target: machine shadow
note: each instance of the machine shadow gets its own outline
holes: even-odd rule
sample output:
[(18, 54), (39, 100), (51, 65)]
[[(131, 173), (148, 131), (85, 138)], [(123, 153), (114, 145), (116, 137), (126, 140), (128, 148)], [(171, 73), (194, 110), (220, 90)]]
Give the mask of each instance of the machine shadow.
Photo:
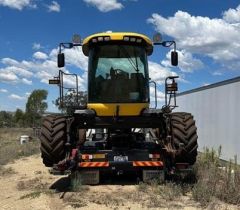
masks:
[[(106, 185), (122, 185), (120, 186), (127, 185), (138, 185), (141, 180), (141, 178), (136, 176), (135, 174), (125, 174), (117, 175), (110, 174), (106, 175), (101, 175), (100, 178), (100, 183), (93, 186)], [(72, 186), (72, 182), (71, 175), (67, 175), (69, 176), (59, 178), (58, 180), (51, 184), (52, 185), (48, 188), (51, 189), (52, 189), (58, 192), (70, 192), (72, 191), (71, 184)], [(90, 185), (85, 185), (88, 186), (92, 186)]]

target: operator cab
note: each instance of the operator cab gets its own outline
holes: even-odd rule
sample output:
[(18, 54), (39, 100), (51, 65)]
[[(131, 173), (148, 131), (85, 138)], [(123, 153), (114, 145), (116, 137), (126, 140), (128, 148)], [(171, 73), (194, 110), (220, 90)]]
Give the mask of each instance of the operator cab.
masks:
[(121, 44), (113, 43), (110, 44), (106, 43), (104, 44), (92, 46), (89, 52), (89, 80), (88, 99), (90, 103), (145, 103), (149, 102), (148, 83), (149, 78), (148, 73), (147, 58), (146, 51), (144, 47), (140, 45), (131, 45), (124, 43)]
[(89, 103), (149, 103), (149, 80), (147, 60), (147, 55), (152, 53), (152, 42), (142, 35), (130, 33), (120, 34), (122, 33), (113, 33), (109, 34), (105, 33), (106, 34), (97, 34), (84, 40), (83, 45), (83, 51), (85, 55), (89, 56), (88, 75), (88, 99)]

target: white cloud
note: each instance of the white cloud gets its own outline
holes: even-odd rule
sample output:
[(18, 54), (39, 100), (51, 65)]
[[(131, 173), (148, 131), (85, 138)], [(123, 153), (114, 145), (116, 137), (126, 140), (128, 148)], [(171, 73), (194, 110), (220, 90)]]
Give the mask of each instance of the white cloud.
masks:
[(35, 8), (37, 7), (36, 4), (34, 4), (32, 0), (0, 0), (0, 5), (8, 7), (12, 9), (22, 10), (23, 8), (28, 7)]
[(203, 83), (202, 86), (206, 86), (210, 85), (210, 83)]
[(119, 10), (123, 8), (124, 6), (116, 0), (106, 0), (108, 1), (100, 0), (85, 0), (83, 1), (90, 5), (96, 7), (99, 11), (104, 12), (108, 12), (114, 10)]
[[(35, 59), (28, 61), (25, 60), (21, 61), (17, 61), (11, 58), (4, 58), (0, 61), (7, 66), (4, 68), (0, 68), (0, 81), (6, 83), (15, 84), (20, 83), (28, 85), (32, 85), (32, 78), (39, 79), (40, 82), (48, 84), (48, 80), (54, 77), (54, 76), (58, 76), (57, 60), (57, 56), (58, 50), (54, 49), (48, 54), (46, 54), (41, 52), (37, 52), (32, 55)], [(83, 75), (78, 76), (79, 88), (86, 90), (87, 78), (87, 72), (88, 60), (86, 56), (82, 52), (81, 47), (74, 49), (67, 49), (64, 51), (66, 56), (66, 67), (62, 69), (67, 73), (71, 72), (67, 69), (72, 66), (76, 67), (80, 69), (79, 72)], [(76, 81), (72, 79), (74, 77), (64, 78), (65, 84), (71, 86), (72, 88)], [(39, 59), (42, 59), (40, 63)]]
[(32, 85), (32, 81), (25, 78), (22, 78), (22, 83), (28, 85)]
[(27, 98), (14, 94), (12, 94), (7, 97), (14, 100), (24, 100)]
[(215, 71), (211, 74), (214, 76), (219, 76), (223, 75), (223, 73), (218, 71)]
[(32, 49), (35, 50), (40, 50), (42, 47), (40, 43), (33, 43)]
[(159, 84), (164, 84), (166, 77), (171, 76), (177, 76), (177, 73), (173, 71), (170, 70), (170, 68), (165, 67), (160, 64), (150, 61), (149, 62), (149, 75), (151, 79), (152, 80), (158, 83)]
[(33, 76), (33, 73), (30, 71), (26, 70), (26, 69), (21, 67), (19, 63), (16, 61), (15, 63), (13, 59), (9, 59), (7, 58), (4, 60), (10, 60), (12, 61), (8, 63), (11, 64), (16, 64), (14, 65), (10, 65), (4, 68), (0, 68), (0, 81), (5, 82), (13, 82), (14, 84), (18, 82), (19, 80), (19, 76), (22, 77), (26, 77), (28, 78)]
[(3, 93), (7, 93), (9, 91), (5, 89), (0, 89), (0, 92)]
[(60, 12), (61, 8), (59, 4), (57, 3), (59, 2), (53, 1), (52, 1), (50, 5), (47, 5), (49, 13), (50, 12)]
[(32, 94), (29, 92), (27, 92), (25, 93), (26, 97), (28, 97)]
[(10, 72), (1, 72), (1, 68), (0, 71), (0, 82), (12, 83), (16, 83), (19, 79), (14, 73)]
[[(192, 54), (191, 53), (184, 50), (180, 50), (182, 51), (178, 51), (178, 59), (179, 61), (178, 66), (182, 72), (192, 72), (199, 69), (203, 68), (204, 66), (203, 62), (201, 60), (194, 58)], [(167, 59), (162, 61), (161, 64), (164, 66), (169, 67), (173, 66), (171, 64), (171, 52), (169, 51), (166, 56)]]
[(73, 65), (74, 65), (79, 68), (87, 71), (88, 65), (88, 59), (83, 53), (81, 48), (73, 48), (71, 49), (66, 49), (65, 52), (66, 59), (66, 63)]
[(18, 61), (15, 60), (10, 58), (3, 58), (1, 61), (3, 64), (13, 66), (17, 66), (19, 64)]
[(235, 9), (233, 9), (231, 8), (223, 13), (223, 19), (228, 22), (231, 23), (239, 23), (240, 21), (240, 5)]
[(25, 69), (25, 68), (13, 66), (10, 66), (6, 67), (4, 70), (3, 68), (3, 72), (11, 72), (19, 76), (28, 77), (28, 78), (32, 76), (33, 74), (32, 72)]
[[(157, 102), (163, 102), (165, 99), (165, 95), (161, 90), (160, 92), (157, 88), (156, 90), (157, 98)], [(151, 86), (150, 87), (150, 98), (151, 102), (155, 102), (155, 88)]]
[(41, 60), (46, 60), (48, 57), (48, 55), (42, 52), (38, 51), (39, 52), (35, 52), (33, 55), (34, 58)]
[[(225, 20), (230, 12), (226, 12), (224, 17), (221, 19), (198, 16), (193, 16), (186, 12), (177, 11), (174, 16), (166, 18), (158, 14), (152, 14), (152, 17), (148, 19), (148, 22), (154, 25), (155, 29), (159, 32), (167, 35), (172, 37), (176, 40), (178, 47), (183, 49), (192, 54), (200, 54), (211, 58), (222, 65), (224, 65), (228, 68), (240, 68), (240, 56), (239, 52), (240, 44), (240, 24), (231, 24)], [(238, 14), (239, 7), (234, 11)], [(235, 22), (238, 19), (234, 18)]]

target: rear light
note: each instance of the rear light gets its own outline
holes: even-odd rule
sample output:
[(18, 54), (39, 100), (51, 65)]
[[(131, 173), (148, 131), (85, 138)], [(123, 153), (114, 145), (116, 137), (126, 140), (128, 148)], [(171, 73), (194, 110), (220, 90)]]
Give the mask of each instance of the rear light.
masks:
[(149, 158), (156, 159), (156, 158), (160, 158), (160, 154), (149, 154)]
[(89, 154), (82, 154), (81, 157), (83, 160), (89, 160), (93, 159), (93, 155)]
[(104, 154), (82, 154), (81, 156), (82, 160), (86, 160), (101, 159), (105, 159), (106, 155)]

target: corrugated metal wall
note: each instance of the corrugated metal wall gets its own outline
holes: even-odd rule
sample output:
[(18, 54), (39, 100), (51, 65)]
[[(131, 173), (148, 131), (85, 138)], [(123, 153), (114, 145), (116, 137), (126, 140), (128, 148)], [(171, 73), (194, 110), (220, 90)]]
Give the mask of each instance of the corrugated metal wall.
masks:
[(219, 149), (218, 148), (221, 144), (222, 148), (222, 159), (228, 160), (234, 158), (234, 155), (237, 155), (238, 161), (240, 164), (240, 81), (235, 82), (217, 86), (213, 87), (210, 86), (197, 91), (189, 91), (188, 93), (177, 96), (177, 103), (180, 108), (176, 108), (176, 111), (183, 111), (192, 113), (194, 116), (198, 130), (199, 140), (198, 138), (199, 150), (202, 151), (204, 147)]

